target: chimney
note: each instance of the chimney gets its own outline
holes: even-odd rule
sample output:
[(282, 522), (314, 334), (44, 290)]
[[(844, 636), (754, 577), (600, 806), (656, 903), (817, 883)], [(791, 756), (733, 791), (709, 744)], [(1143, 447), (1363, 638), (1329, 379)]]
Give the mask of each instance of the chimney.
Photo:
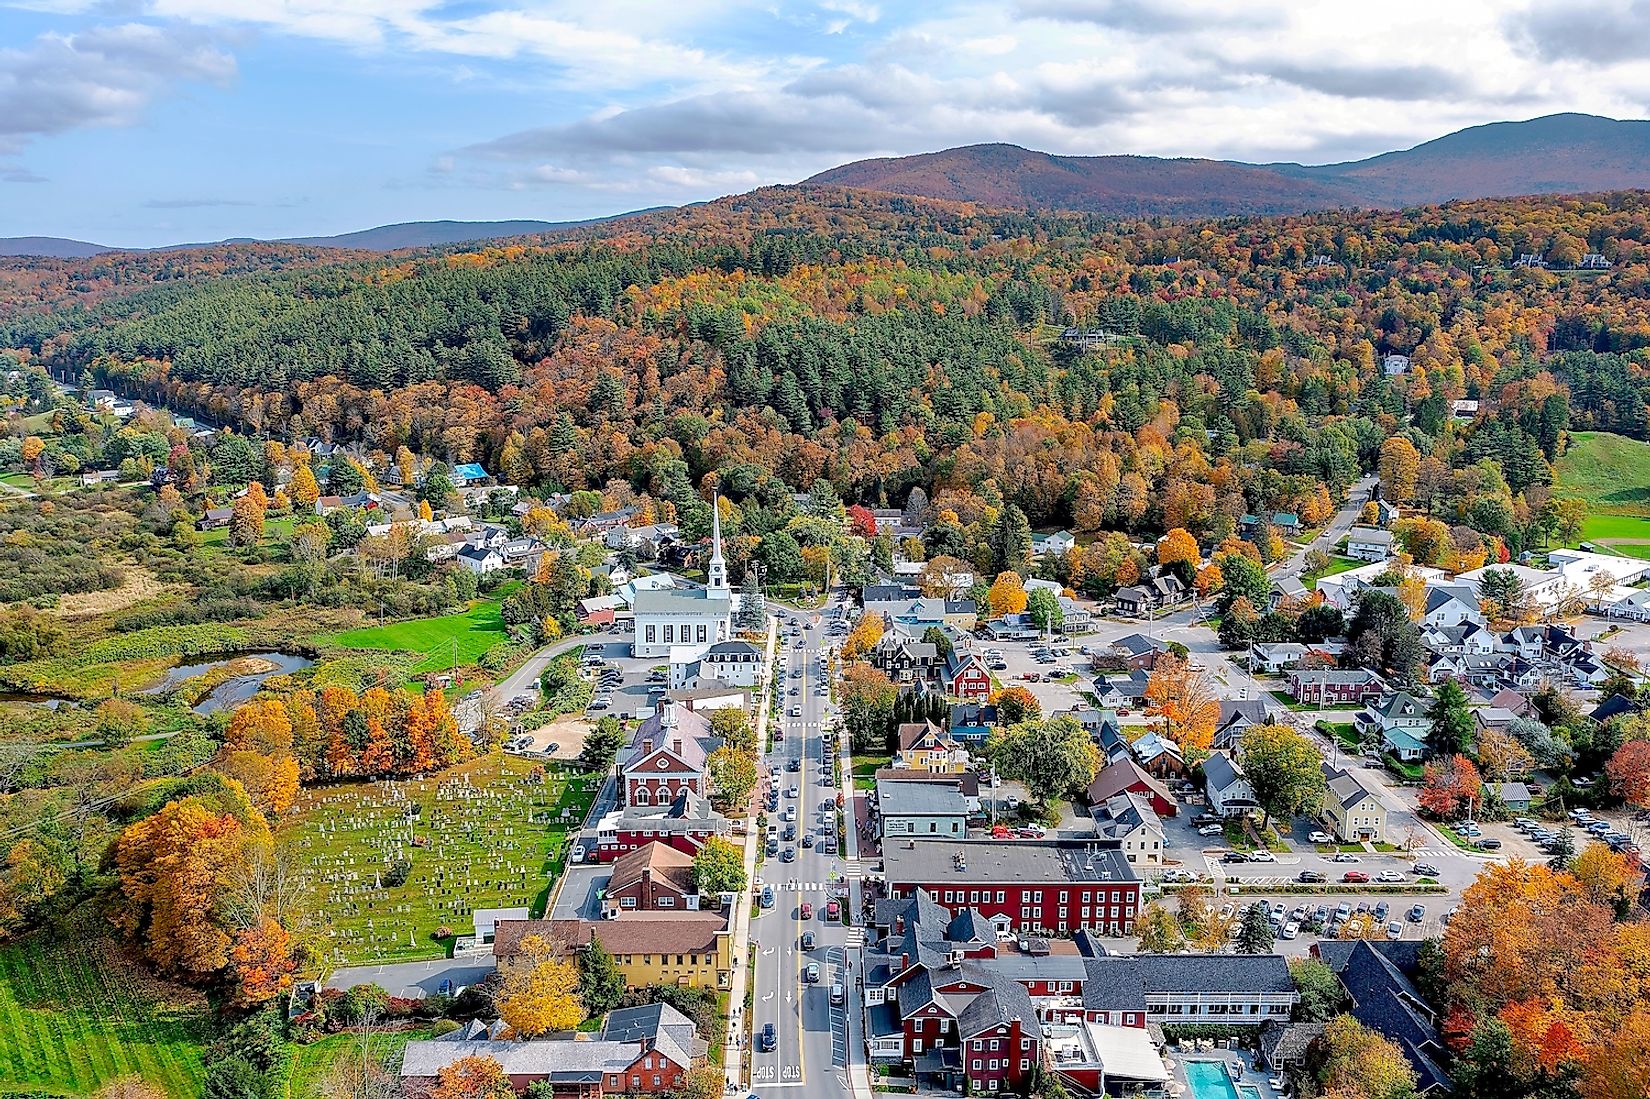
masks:
[(646, 738), (643, 743), (644, 745), (644, 753), (650, 753), (654, 750), (655, 744), (654, 740), (651, 738)]
[(681, 738), (677, 737), (672, 739), (671, 744), (671, 751), (679, 755), (682, 753), (682, 742)]

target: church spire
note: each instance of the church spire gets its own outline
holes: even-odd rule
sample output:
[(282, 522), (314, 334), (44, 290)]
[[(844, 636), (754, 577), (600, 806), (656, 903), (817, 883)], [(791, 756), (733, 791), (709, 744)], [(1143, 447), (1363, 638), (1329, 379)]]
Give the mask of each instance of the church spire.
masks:
[(719, 495), (713, 495), (712, 506), (713, 517), (712, 538), (712, 553), (707, 566), (707, 591), (714, 593), (726, 593), (730, 591), (728, 582), (726, 563), (723, 555), (719, 511)]

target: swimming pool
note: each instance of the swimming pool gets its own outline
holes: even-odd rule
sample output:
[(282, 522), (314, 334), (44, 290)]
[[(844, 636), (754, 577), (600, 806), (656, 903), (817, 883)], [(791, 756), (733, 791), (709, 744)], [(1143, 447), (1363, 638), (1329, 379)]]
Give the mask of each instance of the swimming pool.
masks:
[(1223, 1062), (1212, 1060), (1187, 1060), (1185, 1064), (1186, 1077), (1191, 1090), (1192, 1099), (1260, 1099), (1257, 1089), (1247, 1086), (1240, 1088), (1234, 1086)]

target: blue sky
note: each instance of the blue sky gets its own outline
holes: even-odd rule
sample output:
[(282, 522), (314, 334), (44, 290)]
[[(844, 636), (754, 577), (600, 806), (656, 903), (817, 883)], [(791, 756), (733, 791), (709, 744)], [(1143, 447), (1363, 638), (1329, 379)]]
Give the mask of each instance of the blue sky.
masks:
[(418, 219), (579, 218), (698, 200), (800, 178), (847, 160), (1000, 140), (1067, 154), (1127, 153), (1325, 162), (1405, 147), (1467, 125), (1573, 109), (1626, 118), (1650, 115), (1650, 0), (1510, 4), (1493, 0), (1389, 0), (1378, 15), (1340, 3), (1197, 0), (1005, 0), (1001, 3), (750, 0), (0, 0), (0, 235), (59, 235), (130, 247), (241, 236), (318, 235)]

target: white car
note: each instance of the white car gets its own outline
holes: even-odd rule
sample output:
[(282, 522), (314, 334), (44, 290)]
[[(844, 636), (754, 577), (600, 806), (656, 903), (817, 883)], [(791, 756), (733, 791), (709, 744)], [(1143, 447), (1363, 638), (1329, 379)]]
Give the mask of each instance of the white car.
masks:
[(1291, 920), (1284, 925), (1280, 936), (1285, 939), (1293, 939), (1297, 937), (1301, 926), (1298, 922)]
[(1314, 831), (1309, 834), (1309, 841), (1314, 844), (1328, 844), (1333, 842), (1333, 837), (1327, 833), (1320, 831)]
[(1251, 862), (1277, 862), (1276, 857), (1271, 851), (1265, 850), (1257, 850), (1249, 853), (1248, 857)]
[(1404, 874), (1398, 871), (1389, 869), (1381, 871), (1376, 877), (1376, 881), (1382, 883), (1396, 883), (1403, 882), (1405, 878)]
[(1224, 830), (1222, 826), (1217, 824), (1203, 825), (1198, 830), (1199, 836), (1218, 836), (1223, 834)]
[(1219, 918), (1223, 921), (1232, 919), (1236, 911), (1235, 906), (1231, 903), (1225, 903), (1219, 911)]

